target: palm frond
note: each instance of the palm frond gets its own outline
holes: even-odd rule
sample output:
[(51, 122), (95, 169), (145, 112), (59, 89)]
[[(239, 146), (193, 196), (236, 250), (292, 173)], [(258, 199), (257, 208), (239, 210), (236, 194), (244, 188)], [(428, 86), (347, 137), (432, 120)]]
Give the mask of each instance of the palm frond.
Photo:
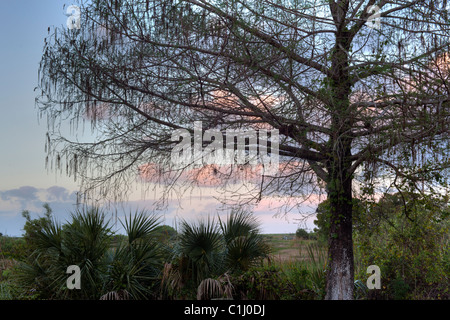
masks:
[(251, 233), (259, 233), (259, 223), (255, 217), (249, 212), (245, 211), (241, 209), (233, 209), (227, 219), (225, 223), (219, 218), (220, 226), (226, 242), (228, 243), (232, 241), (237, 237), (243, 236), (247, 235)]
[(215, 279), (209, 278), (202, 280), (199, 285), (197, 291), (197, 300), (208, 300), (212, 298), (222, 297), (223, 293), (222, 285), (221, 285), (220, 281)]
[(131, 243), (139, 239), (144, 239), (150, 237), (152, 233), (156, 230), (159, 225), (160, 221), (160, 217), (153, 214), (149, 215), (145, 210), (143, 210), (129, 215), (125, 220), (125, 222), (120, 221), (128, 236), (128, 242)]
[(130, 298), (130, 294), (125, 290), (120, 290), (118, 291), (111, 291), (105, 294), (100, 297), (100, 300), (129, 300)]
[(156, 215), (148, 215), (145, 210), (129, 215), (122, 224), (128, 236), (127, 240), (120, 243), (114, 252), (112, 267), (109, 273), (111, 292), (116, 292), (122, 289), (127, 291), (130, 299), (145, 299), (152, 295), (151, 288), (153, 284), (157, 282), (157, 278), (163, 263), (163, 252), (161, 246), (152, 236), (154, 231), (158, 228), (160, 220)]
[(200, 281), (213, 273), (220, 264), (221, 250), (223, 242), (218, 228), (213, 219), (208, 218), (206, 221), (202, 220), (195, 224), (190, 224), (186, 221), (182, 221), (180, 235), (179, 248), (179, 252), (183, 255), (188, 258), (189, 269), (195, 281)]
[(268, 256), (270, 250), (269, 246), (265, 243), (264, 239), (260, 233), (260, 225), (257, 219), (252, 214), (241, 209), (234, 209), (227, 218), (226, 222), (220, 221), (220, 225), (226, 244), (226, 263), (228, 268), (232, 270), (247, 270), (260, 259)]
[(197, 300), (202, 300), (221, 299), (223, 298), (228, 299), (232, 298), (233, 292), (234, 289), (229, 276), (227, 272), (217, 279), (209, 278), (202, 280), (197, 289)]

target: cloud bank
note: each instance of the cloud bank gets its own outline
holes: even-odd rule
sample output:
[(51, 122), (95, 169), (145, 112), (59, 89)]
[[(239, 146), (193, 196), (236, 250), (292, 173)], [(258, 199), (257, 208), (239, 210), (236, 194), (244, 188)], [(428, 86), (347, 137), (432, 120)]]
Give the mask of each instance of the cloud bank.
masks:
[[(54, 186), (47, 188), (36, 188), (32, 186), (23, 186), (15, 189), (0, 190), (0, 233), (12, 236), (22, 236), (25, 220), (22, 216), (22, 210), (28, 210), (34, 219), (44, 214), (43, 204), (48, 202), (53, 212), (53, 217), (62, 224), (70, 218), (70, 213), (76, 211), (77, 193), (60, 186)], [(105, 207), (104, 210), (111, 215), (111, 222), (116, 230), (122, 234), (122, 230), (120, 222), (125, 216), (140, 210), (146, 210), (161, 216), (161, 222), (176, 228), (181, 219), (194, 222), (206, 217), (225, 218), (230, 212), (230, 208), (225, 207), (214, 197), (210, 195), (197, 196), (197, 195), (175, 200), (169, 200), (166, 206), (162, 209), (157, 207), (157, 201), (152, 199), (146, 200), (133, 200)], [(298, 227), (313, 229), (313, 225), (315, 206), (314, 202), (291, 208), (292, 210), (282, 210), (281, 212), (277, 209), (285, 203), (279, 199), (263, 199), (260, 203), (252, 208), (254, 214), (261, 224), (262, 233), (294, 233)]]
[(43, 203), (49, 203), (53, 211), (54, 217), (59, 220), (64, 221), (69, 215), (70, 210), (73, 210), (76, 203), (76, 192), (59, 186), (54, 186), (47, 188), (36, 188), (32, 186), (24, 186), (14, 189), (0, 190), (0, 233), (13, 236), (20, 236), (24, 232), (22, 230), (25, 220), (22, 216), (22, 211), (27, 210), (30, 212), (32, 218), (36, 218), (44, 213)]

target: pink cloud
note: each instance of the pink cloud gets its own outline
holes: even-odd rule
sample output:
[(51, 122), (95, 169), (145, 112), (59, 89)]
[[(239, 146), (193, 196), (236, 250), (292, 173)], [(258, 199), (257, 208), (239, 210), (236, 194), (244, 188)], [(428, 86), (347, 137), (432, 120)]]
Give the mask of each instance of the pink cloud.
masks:
[[(210, 164), (197, 168), (187, 168), (183, 170), (174, 170), (166, 169), (161, 165), (154, 163), (148, 163), (140, 166), (138, 170), (139, 179), (144, 182), (159, 183), (167, 183), (175, 180), (181, 183), (188, 182), (194, 182), (197, 186), (210, 187), (216, 187), (223, 186), (224, 184), (245, 182), (250, 183), (260, 183), (264, 172), (264, 167), (262, 164), (250, 165), (220, 165)], [(283, 176), (295, 173), (302, 164), (297, 161), (290, 161), (278, 164), (278, 172), (277, 176)], [(269, 175), (263, 179), (271, 179)]]

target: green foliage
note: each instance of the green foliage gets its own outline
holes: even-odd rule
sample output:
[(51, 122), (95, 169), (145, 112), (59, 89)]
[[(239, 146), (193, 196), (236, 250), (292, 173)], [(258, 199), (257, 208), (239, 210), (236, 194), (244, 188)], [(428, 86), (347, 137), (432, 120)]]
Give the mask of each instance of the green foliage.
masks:
[(233, 283), (235, 288), (235, 298), (239, 299), (262, 300), (279, 300), (289, 295), (290, 288), (288, 280), (282, 271), (280, 267), (272, 266), (268, 266), (264, 267), (258, 267), (252, 268), (236, 278)]
[(354, 285), (354, 295), (355, 300), (359, 300), (364, 298), (367, 297), (368, 293), (368, 289), (369, 290), (365, 283), (364, 283), (360, 280), (355, 280)]
[(25, 244), (25, 240), (20, 237), (13, 237), (2, 235), (0, 238), (0, 259), (19, 259), (25, 256), (25, 250), (26, 252)]
[(234, 298), (239, 299), (276, 300), (294, 299), (307, 300), (322, 300), (325, 296), (327, 257), (327, 252), (322, 244), (314, 243), (307, 246), (308, 260), (279, 264), (280, 265), (271, 264), (264, 266), (250, 268), (249, 270), (239, 275), (235, 275), (233, 280), (234, 292)]
[(13, 295), (11, 292), (11, 290), (8, 283), (6, 282), (0, 282), (0, 300), (13, 300)]
[(173, 249), (173, 257), (164, 277), (165, 281), (172, 288), (167, 290), (172, 292), (177, 291), (179, 295), (183, 290), (189, 288), (194, 291), (204, 279), (221, 277), (227, 273), (235, 274), (249, 270), (269, 254), (270, 249), (267, 245), (264, 238), (260, 233), (258, 223), (251, 214), (242, 210), (233, 210), (224, 222), (219, 218), (218, 224), (214, 219), (202, 220), (192, 224), (182, 220), (179, 234)]
[(327, 250), (323, 245), (315, 241), (308, 245), (306, 249), (307, 255), (304, 260), (292, 261), (277, 263), (272, 263), (270, 259), (268, 264), (253, 267), (242, 273), (233, 275), (231, 282), (233, 285), (233, 298), (240, 299), (301, 300), (319, 300), (324, 298), (325, 293), (327, 258)]
[[(104, 276), (107, 270), (108, 264), (106, 257), (111, 239), (111, 231), (105, 218), (105, 214), (97, 209), (93, 208), (84, 211), (78, 210), (71, 215), (72, 221), (64, 226), (53, 220), (45, 220), (40, 229), (33, 229), (33, 236), (28, 238), (30, 247), (35, 249), (29, 258), (20, 265), (19, 272), (19, 278), (22, 283), (37, 291), (40, 298), (53, 299), (97, 299), (103, 290)], [(68, 290), (66, 286), (67, 275), (66, 270), (69, 265), (77, 265), (81, 271), (82, 290)]]
[(227, 269), (232, 272), (245, 271), (254, 266), (263, 258), (267, 257), (270, 250), (264, 238), (260, 233), (258, 221), (249, 213), (242, 210), (235, 210), (228, 216), (226, 222), (220, 221), (220, 227), (225, 243), (225, 260), (224, 262)]
[[(356, 295), (361, 297), (392, 299), (443, 299), (449, 296), (449, 291), (447, 286), (449, 273), (448, 257), (449, 213), (448, 201), (445, 197), (429, 196), (408, 192), (393, 194), (387, 194), (376, 203), (355, 200), (353, 206), (353, 220), (354, 230), (353, 235), (355, 247), (355, 272), (356, 284), (365, 282), (367, 277), (366, 270), (369, 265), (376, 265), (381, 268), (382, 282), (382, 290), (370, 290), (366, 292), (357, 286)], [(315, 231), (321, 240), (325, 240), (329, 232), (329, 205), (327, 200), (318, 205), (317, 214), (317, 219), (314, 223), (319, 227)]]
[[(331, 219), (330, 215), (331, 209), (330, 205), (329, 200), (325, 200), (319, 204), (316, 210), (316, 219), (313, 223), (317, 226), (314, 230), (318, 240), (323, 243), (327, 243), (329, 238), (335, 236), (330, 233), (330, 223)], [(364, 205), (360, 200), (356, 199), (352, 199), (353, 204), (353, 208), (352, 215), (354, 221), (359, 221), (364, 215)]]
[(155, 229), (154, 236), (156, 238), (160, 241), (168, 244), (171, 241), (177, 236), (177, 232), (173, 227), (166, 225), (161, 225), (163, 226), (159, 226)]
[(23, 230), (25, 231), (23, 238), (25, 241), (25, 249), (27, 255), (31, 254), (37, 247), (36, 240), (37, 242), (38, 233), (45, 227), (51, 224), (52, 216), (52, 210), (48, 204), (44, 204), (43, 206), (45, 210), (44, 216), (36, 219), (31, 219), (31, 216), (28, 210), (23, 210), (22, 215), (26, 220)]
[(410, 286), (408, 284), (404, 279), (400, 278), (396, 278), (391, 281), (388, 285), (389, 289), (388, 289), (392, 298), (395, 300), (403, 300), (407, 298), (410, 290)]
[[(222, 275), (224, 280), (226, 272), (238, 272), (252, 268), (256, 262), (268, 255), (269, 249), (258, 229), (258, 223), (249, 213), (241, 211), (233, 211), (225, 221), (206, 220), (193, 224), (182, 221), (179, 235), (174, 229), (167, 226), (160, 226), (160, 219), (154, 215), (147, 215), (145, 211), (137, 212), (126, 217), (122, 223), (126, 235), (115, 235), (104, 212), (96, 208), (84, 208), (73, 213), (69, 222), (61, 224), (53, 219), (50, 207), (45, 205), (46, 211), (43, 218), (31, 219), (29, 212), (22, 213), (26, 220), (24, 240), (28, 255), (24, 256), (15, 272), (14, 283), (25, 298), (52, 299), (138, 299), (157, 298), (169, 296), (178, 297), (184, 296), (193, 298), (198, 284), (205, 279)], [(82, 290), (69, 290), (66, 286), (67, 275), (66, 270), (69, 265), (78, 265), (81, 270), (81, 282)], [(3, 281), (2, 285), (3, 295), (9, 298), (12, 285)], [(167, 284), (166, 279), (172, 284), (178, 283), (176, 290), (169, 291), (161, 283)], [(10, 274), (8, 269), (3, 280)]]
[[(258, 223), (251, 214), (242, 210), (235, 210), (225, 219), (200, 220), (196, 223), (181, 222), (178, 235), (172, 227), (160, 226), (160, 219), (143, 211), (128, 215), (122, 223), (126, 235), (114, 234), (104, 212), (94, 208), (74, 211), (68, 223), (61, 224), (53, 220), (50, 206), (46, 206), (45, 216), (32, 220), (28, 212), (22, 213), (26, 220), (23, 239), (1, 236), (0, 241), (3, 257), (22, 259), (19, 265), (2, 268), (0, 278), (0, 298), (7, 299), (101, 299), (209, 298), (232, 297), (236, 299), (324, 299), (326, 283), (327, 251), (323, 241), (309, 240), (303, 260), (275, 265), (268, 259), (269, 265), (261, 263), (270, 251), (267, 241), (260, 233)], [(449, 251), (448, 247), (449, 221), (449, 208), (445, 199), (437, 200), (413, 194), (405, 193), (385, 196), (377, 203), (372, 203), (363, 210), (362, 202), (357, 202), (354, 218), (355, 260), (355, 299), (448, 299)], [(374, 264), (381, 268), (382, 290), (368, 290), (365, 284), (367, 267)], [(82, 290), (67, 290), (66, 285), (67, 275), (66, 270), (69, 265), (80, 265)], [(319, 205), (317, 225), (323, 228), (327, 226), (327, 202)]]
[(108, 273), (108, 283), (107, 287), (110, 292), (127, 292), (129, 298), (136, 299), (145, 299), (154, 296), (154, 287), (158, 279), (159, 273), (163, 265), (163, 252), (162, 245), (156, 236), (159, 225), (159, 217), (153, 215), (149, 216), (143, 211), (141, 211), (129, 216), (122, 224), (126, 231), (127, 237), (122, 239), (118, 244), (112, 256), (112, 260), (110, 269)]
[(222, 263), (223, 257), (221, 253), (223, 239), (220, 234), (218, 227), (213, 220), (208, 219), (207, 221), (200, 221), (196, 224), (190, 224), (184, 220), (181, 224), (181, 229), (178, 244), (179, 259), (183, 262), (181, 266), (185, 267), (181, 270), (185, 278), (190, 278), (197, 285), (204, 279), (216, 274)]
[(296, 231), (296, 236), (297, 238), (307, 240), (312, 238), (313, 236), (304, 229), (300, 228), (299, 227)]
[[(162, 264), (161, 252), (160, 247), (152, 236), (158, 225), (159, 221), (156, 217), (147, 215), (142, 211), (129, 218), (123, 224), (127, 233), (126, 237), (115, 237), (104, 212), (96, 208), (84, 208), (72, 214), (70, 222), (62, 225), (48, 217), (44, 220), (38, 219), (41, 224), (33, 223), (32, 219), (28, 219), (32, 237), (27, 237), (29, 248), (34, 248), (29, 258), (20, 263), (17, 274), (17, 280), (24, 290), (36, 292), (39, 299), (98, 299), (109, 292), (127, 292), (126, 296), (132, 299), (139, 299), (148, 298), (151, 294), (150, 288), (154, 283)], [(69, 265), (77, 265), (81, 271), (81, 290), (70, 290), (65, 286), (68, 276), (66, 272)]]
[[(415, 194), (405, 194), (385, 195), (379, 202), (371, 207), (364, 220), (362, 219), (358, 222), (354, 234), (355, 244), (361, 253), (362, 265), (377, 265), (381, 268), (382, 282), (382, 288), (378, 294), (388, 299), (442, 299), (449, 297), (448, 284), (449, 280), (448, 255), (448, 237), (449, 231), (448, 204), (437, 199), (428, 198)], [(362, 269), (357, 277), (361, 279), (367, 276), (362, 274), (366, 270)]]
[(319, 300), (325, 298), (326, 278), (326, 271), (328, 260), (327, 250), (323, 243), (315, 241), (315, 242), (311, 243), (306, 246), (307, 260), (305, 260), (289, 265), (285, 272), (288, 276), (288, 280), (294, 290), (291, 297), (295, 299), (312, 300), (310, 299)]
[(325, 298), (326, 276), (326, 270), (328, 262), (327, 252), (322, 245), (318, 244), (312, 244), (307, 247), (307, 251), (310, 259), (309, 269), (311, 281), (311, 288), (319, 299)]
[(292, 299), (311, 300), (315, 299), (315, 294), (313, 288), (312, 290), (311, 274), (307, 267), (304, 263), (298, 263), (288, 267), (290, 268), (285, 271), (287, 277), (290, 284), (292, 288)]

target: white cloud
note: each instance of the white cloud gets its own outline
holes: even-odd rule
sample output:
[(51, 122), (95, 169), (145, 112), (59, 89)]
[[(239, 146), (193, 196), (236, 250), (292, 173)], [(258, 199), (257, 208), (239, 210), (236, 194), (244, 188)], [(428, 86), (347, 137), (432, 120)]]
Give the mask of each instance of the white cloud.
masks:
[[(48, 203), (52, 209), (54, 218), (63, 223), (70, 217), (70, 213), (76, 209), (76, 192), (60, 186), (54, 186), (47, 188), (36, 188), (29, 186), (19, 187), (21, 188), (0, 191), (0, 233), (14, 235), (21, 235), (25, 220), (21, 214), (23, 210), (28, 210), (33, 218), (40, 216), (45, 212), (43, 204)], [(156, 199), (142, 200), (137, 199), (109, 206), (104, 208), (106, 212), (111, 213), (112, 223), (117, 218), (123, 220), (125, 216), (140, 210), (146, 210), (150, 213), (154, 212), (161, 217), (164, 224), (176, 227), (181, 220), (185, 220), (194, 222), (201, 218), (213, 217), (217, 219), (217, 215), (224, 219), (231, 209), (225, 206), (210, 193), (201, 195), (197, 194), (186, 195), (180, 199), (169, 199), (164, 207), (160, 207)], [(312, 229), (314, 217), (307, 217), (314, 212), (317, 199), (308, 204), (285, 203), (285, 199), (269, 199), (265, 198), (257, 205), (250, 208), (261, 224), (262, 233), (294, 233), (300, 225), (303, 228)], [(117, 222), (116, 229), (121, 230), (121, 225)]]
[(22, 186), (14, 189), (0, 190), (0, 232), (7, 235), (18, 236), (22, 234), (22, 230), (25, 220), (22, 216), (22, 210), (28, 210), (33, 218), (42, 215), (45, 211), (42, 204), (48, 203), (52, 209), (56, 219), (63, 221), (68, 217), (68, 213), (73, 209), (76, 199), (75, 193), (65, 188), (57, 186), (53, 186), (48, 188), (37, 188), (30, 186)]

